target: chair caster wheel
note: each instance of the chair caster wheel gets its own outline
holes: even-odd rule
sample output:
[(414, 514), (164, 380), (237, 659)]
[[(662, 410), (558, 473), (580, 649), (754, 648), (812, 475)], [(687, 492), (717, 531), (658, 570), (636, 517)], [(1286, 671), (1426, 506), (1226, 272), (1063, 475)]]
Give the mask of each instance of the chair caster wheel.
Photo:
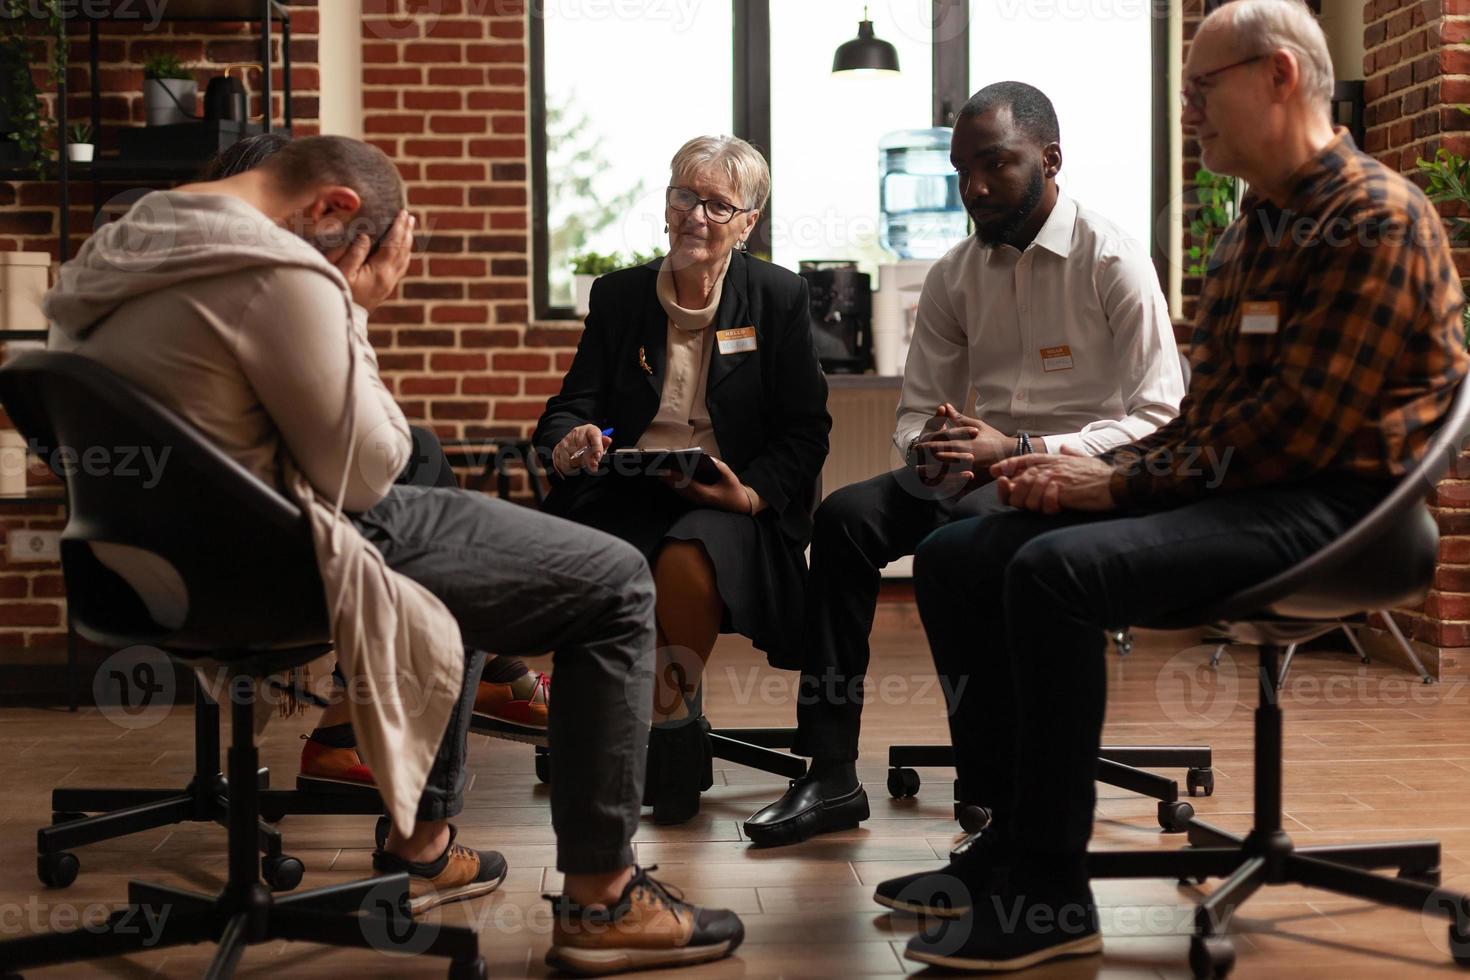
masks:
[(41, 882), (48, 887), (64, 888), (72, 884), (78, 875), (80, 865), (76, 855), (66, 852), (54, 852), (37, 855), (37, 875)]
[(1205, 876), (1185, 876), (1177, 879), (1177, 883), (1179, 887), (1188, 887), (1201, 886), (1205, 884), (1206, 880)]
[(1227, 976), (1233, 968), (1235, 961), (1235, 950), (1229, 938), (1224, 936), (1196, 936), (1191, 939), (1189, 959), (1193, 975), (1198, 980), (1218, 980)]
[(478, 958), (471, 962), (452, 962), (448, 974), (449, 980), (486, 980), (488, 973), (486, 964), (483, 958)]
[(551, 757), (549, 751), (537, 746), (534, 763), (536, 776), (541, 783), (548, 785), (551, 781)]
[(304, 875), (304, 867), (301, 861), (287, 854), (262, 859), (262, 876), (272, 890), (278, 892), (291, 891), (299, 885)]
[(391, 819), (385, 815), (378, 818), (375, 824), (374, 834), (375, 844), (379, 850), (384, 849), (391, 829)]
[(1213, 796), (1214, 784), (1214, 776), (1212, 768), (1192, 768), (1187, 771), (1186, 778), (1187, 793), (1191, 797), (1198, 795), (1196, 790), (1200, 790), (1205, 797)]
[(1455, 963), (1462, 968), (1470, 968), (1470, 928), (1462, 930), (1452, 923), (1449, 927), (1449, 946), (1452, 957)]
[(261, 805), (259, 813), (261, 819), (268, 823), (278, 823), (287, 815), (284, 809), (267, 805)]
[(895, 767), (889, 769), (887, 776), (887, 789), (892, 799), (902, 799), (915, 797), (918, 793), (921, 786), (921, 780), (919, 774), (914, 769), (905, 767)]
[(78, 811), (52, 811), (52, 826), (86, 818), (88, 814)]
[(978, 833), (991, 823), (991, 813), (987, 808), (974, 804), (963, 804), (957, 803), (955, 807), (955, 815), (962, 829), (967, 833), (971, 834)]
[(1401, 879), (1414, 881), (1435, 886), (1441, 885), (1441, 871), (1439, 867), (1427, 869), (1421, 869), (1405, 868), (1400, 870), (1396, 877)]
[(1174, 833), (1186, 832), (1195, 812), (1191, 804), (1181, 801), (1173, 802), (1159, 802), (1157, 809), (1158, 823), (1165, 832)]

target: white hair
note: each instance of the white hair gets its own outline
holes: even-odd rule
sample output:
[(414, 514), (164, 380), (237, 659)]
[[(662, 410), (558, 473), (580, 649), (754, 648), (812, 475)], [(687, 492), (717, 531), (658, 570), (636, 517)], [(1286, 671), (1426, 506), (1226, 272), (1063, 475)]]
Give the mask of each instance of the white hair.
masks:
[(1243, 52), (1262, 56), (1284, 48), (1294, 54), (1300, 67), (1302, 91), (1310, 101), (1329, 113), (1334, 87), (1334, 71), (1325, 35), (1315, 16), (1302, 0), (1235, 0), (1220, 7), (1206, 18), (1205, 24), (1227, 15), (1232, 33)]
[(748, 141), (732, 136), (700, 136), (687, 141), (676, 153), (670, 163), (672, 179), (674, 184), (712, 169), (722, 170), (732, 182), (745, 207), (751, 209), (759, 209), (764, 207), (770, 192), (771, 180), (769, 168), (763, 156)]

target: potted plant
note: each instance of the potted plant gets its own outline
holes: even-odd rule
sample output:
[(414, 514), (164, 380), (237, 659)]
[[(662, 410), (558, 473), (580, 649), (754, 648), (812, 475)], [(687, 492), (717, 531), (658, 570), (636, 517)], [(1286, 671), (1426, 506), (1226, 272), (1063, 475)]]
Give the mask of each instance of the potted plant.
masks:
[[(1432, 202), (1456, 204), (1460, 213), (1446, 217), (1448, 238), (1452, 246), (1461, 247), (1470, 239), (1470, 219), (1463, 216), (1470, 213), (1470, 161), (1444, 148), (1439, 148), (1433, 160), (1417, 159), (1417, 168), (1426, 180), (1424, 191)], [(1470, 347), (1470, 304), (1462, 310), (1462, 322), (1466, 343)], [(1463, 106), (1456, 106), (1461, 113), (1470, 114), (1470, 110)]]
[[(30, 165), (34, 167), (38, 180), (45, 178), (47, 129), (51, 127), (32, 75), (32, 61), (44, 60), (47, 83), (57, 86), (66, 71), (69, 53), (61, 0), (0, 0), (0, 166)], [(44, 19), (43, 33), (35, 30), (38, 16)]]
[(620, 268), (622, 264), (621, 258), (617, 252), (605, 254), (588, 251), (574, 256), (572, 260), (575, 293), (574, 312), (580, 316), (585, 316), (589, 311), (590, 292), (592, 283), (597, 277)]
[(143, 62), (144, 82), (143, 91), (147, 126), (171, 125), (194, 120), (197, 94), (197, 84), (189, 70), (183, 66), (181, 59), (171, 52), (157, 52), (146, 57)]
[(67, 157), (69, 161), (76, 163), (91, 163), (94, 158), (93, 128), (88, 124), (74, 124), (68, 128)]

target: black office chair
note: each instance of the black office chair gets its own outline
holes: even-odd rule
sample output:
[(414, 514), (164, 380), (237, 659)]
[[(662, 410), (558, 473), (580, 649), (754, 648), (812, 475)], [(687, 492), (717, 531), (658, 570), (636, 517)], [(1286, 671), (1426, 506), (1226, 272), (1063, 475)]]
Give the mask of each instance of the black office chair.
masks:
[[(206, 977), (231, 977), (246, 946), (286, 939), (450, 957), (452, 979), (485, 976), (475, 931), (446, 925), (420, 930), (407, 914), (408, 875), (390, 875), (276, 898), (263, 885), (257, 848), (260, 825), (259, 756), (253, 740), (254, 703), (262, 678), (314, 660), (330, 649), (325, 600), (306, 519), (297, 506), (217, 450), (172, 412), (96, 363), (78, 355), (37, 352), (23, 355), (0, 370), (0, 398), (21, 432), (50, 446), (146, 448), (165, 461), (158, 484), (148, 487), (136, 470), (73, 467), (65, 476), (70, 516), (62, 537), (62, 561), (71, 613), (81, 636), (114, 647), (149, 645), (163, 650), (181, 667), (224, 671), (232, 694), (228, 780), (217, 788), (227, 799), (228, 879), (217, 896), (131, 881), (127, 907), (111, 915), (103, 928), (33, 935), (0, 943), (0, 962), (8, 972), (214, 940), (220, 946)], [(134, 588), (95, 557), (93, 543), (129, 547), (164, 560), (177, 574), (187, 600), (175, 622), (159, 623)], [(143, 907), (164, 910), (156, 937), (137, 927)]]
[[(1425, 505), (1425, 496), (1458, 458), (1470, 428), (1470, 384), (1461, 384), (1449, 414), (1424, 457), (1367, 516), (1324, 550), (1265, 582), (1215, 603), (1145, 625), (1169, 630), (1211, 625), (1235, 642), (1258, 646), (1259, 702), (1255, 711), (1254, 816), (1250, 831), (1244, 837), (1196, 820), (1188, 828), (1190, 847), (1180, 851), (1098, 852), (1089, 855), (1089, 871), (1095, 878), (1174, 877), (1182, 880), (1227, 877), (1197, 908), (1189, 961), (1196, 977), (1223, 977), (1232, 969), (1235, 952), (1225, 932), (1236, 909), (1264, 884), (1300, 884), (1450, 919), (1449, 943), (1456, 963), (1470, 968), (1470, 896), (1439, 888), (1440, 844), (1431, 840), (1295, 848), (1282, 823), (1282, 712), (1278, 701), (1282, 649), (1339, 628), (1341, 619), (1366, 611), (1413, 604), (1421, 598), (1433, 579), (1438, 551), (1438, 526)], [(1370, 873), (1375, 868), (1398, 868), (1396, 879)]]

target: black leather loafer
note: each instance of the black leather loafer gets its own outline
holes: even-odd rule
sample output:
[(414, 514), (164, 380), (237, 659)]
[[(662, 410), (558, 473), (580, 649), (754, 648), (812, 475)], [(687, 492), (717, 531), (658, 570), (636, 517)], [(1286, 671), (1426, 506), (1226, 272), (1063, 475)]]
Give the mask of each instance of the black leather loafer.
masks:
[(823, 799), (818, 781), (805, 777), (792, 782), (789, 789), (781, 798), (752, 815), (743, 825), (746, 836), (758, 846), (781, 846), (797, 843), (817, 834), (853, 828), (870, 816), (868, 799), (861, 783), (850, 792), (834, 799)]

